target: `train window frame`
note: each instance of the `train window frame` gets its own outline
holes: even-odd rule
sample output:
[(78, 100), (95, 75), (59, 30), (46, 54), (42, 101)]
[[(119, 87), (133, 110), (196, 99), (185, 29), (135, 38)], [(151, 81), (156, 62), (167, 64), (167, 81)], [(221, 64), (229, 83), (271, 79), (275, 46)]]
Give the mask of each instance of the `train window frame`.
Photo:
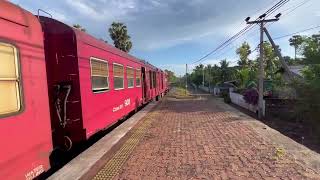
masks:
[(15, 83), (16, 93), (15, 91), (16, 98), (17, 104), (16, 102), (17, 108), (18, 109), (10, 112), (0, 112), (0, 118), (5, 118), (11, 116), (17, 115), (23, 112), (25, 107), (24, 106), (23, 86), (22, 82), (21, 63), (20, 51), (18, 47), (14, 43), (1, 40), (0, 41), (0, 45), (7, 46), (13, 48), (14, 55), (14, 59), (15, 77), (13, 78), (7, 77), (1, 78), (0, 76), (0, 82), (3, 81), (14, 81)]
[[(126, 73), (127, 83), (127, 87), (130, 88), (130, 89), (135, 87), (135, 68), (131, 67), (132, 66), (127, 66), (126, 69)], [(129, 77), (128, 74), (128, 69), (130, 69), (134, 72), (133, 73), (132, 77)], [(132, 84), (133, 82), (132, 86), (129, 86), (129, 79), (132, 79)]]
[[(115, 63), (113, 63), (113, 82), (114, 90), (121, 90), (125, 89), (124, 86), (124, 70), (125, 72), (124, 65), (123, 64)], [(121, 78), (121, 76), (115, 76), (114, 71), (115, 64), (117, 66), (121, 66), (123, 69), (122, 76), (122, 88), (116, 88), (115, 86), (115, 82), (114, 84), (115, 80), (115, 77), (120, 78)]]
[[(141, 87), (141, 69), (136, 69), (136, 76), (135, 74), (136, 81), (135, 84), (136, 82), (136, 87)], [(139, 84), (137, 83), (137, 79), (139, 79)], [(139, 71), (140, 73), (139, 72), (140, 76), (139, 77), (137, 76), (138, 74)]]
[[(98, 94), (96, 93), (101, 93), (108, 92), (110, 89), (110, 83), (109, 79), (110, 75), (109, 64), (107, 60), (102, 59), (94, 57), (90, 57), (90, 69), (91, 75), (90, 73), (91, 77), (90, 75), (91, 81), (91, 88), (92, 92)], [(105, 76), (93, 75), (92, 62), (92, 61), (96, 61), (104, 63), (107, 65), (107, 76)], [(93, 76), (98, 77), (106, 77), (107, 79), (107, 87), (99, 88), (94, 88), (93, 81)]]
[(150, 89), (153, 89), (153, 83), (152, 72), (153, 71), (149, 70), (149, 77)]
[(154, 85), (153, 83), (154, 87), (152, 88), (157, 88), (157, 72), (154, 71), (153, 74), (153, 79)]

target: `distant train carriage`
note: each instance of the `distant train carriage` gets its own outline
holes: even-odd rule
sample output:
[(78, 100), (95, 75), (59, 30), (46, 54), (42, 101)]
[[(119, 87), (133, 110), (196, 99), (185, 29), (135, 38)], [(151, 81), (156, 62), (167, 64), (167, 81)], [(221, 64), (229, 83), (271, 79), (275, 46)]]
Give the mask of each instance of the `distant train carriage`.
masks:
[(167, 76), (164, 72), (148, 63), (135, 58), (85, 33), (51, 18), (34, 16), (30, 13), (6, 1), (0, 1), (0, 7), (7, 11), (0, 11), (0, 28), (6, 30), (0, 32), (0, 131), (1, 135), (0, 142), (0, 178), (11, 179), (32, 179), (50, 168), (49, 158), (54, 159), (57, 151), (68, 151), (75, 145), (85, 141), (97, 132), (109, 127), (120, 119), (152, 100), (161, 98), (168, 91)]
[(97, 132), (111, 125), (121, 118), (133, 111), (143, 104), (157, 97), (159, 94), (157, 89), (156, 68), (137, 59), (83, 32), (73, 28), (53, 19), (45, 17), (39, 17), (44, 31), (49, 93), (51, 116), (54, 135), (54, 143), (55, 147), (61, 147), (66, 141), (69, 142), (67, 149), (71, 148), (71, 145), (85, 140)]

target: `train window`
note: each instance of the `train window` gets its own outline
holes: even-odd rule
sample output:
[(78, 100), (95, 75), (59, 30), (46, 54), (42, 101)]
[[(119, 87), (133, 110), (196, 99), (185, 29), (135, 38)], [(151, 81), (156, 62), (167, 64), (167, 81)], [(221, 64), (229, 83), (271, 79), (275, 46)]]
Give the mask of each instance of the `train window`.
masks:
[(22, 104), (21, 101), (21, 91), (20, 76), (18, 60), (18, 54), (17, 49), (13, 46), (9, 44), (3, 43), (0, 42), (0, 98), (0, 116), (3, 115), (7, 115), (12, 113), (19, 112), (21, 109)]
[(109, 73), (108, 62), (105, 61), (100, 59), (94, 58), (90, 58), (91, 66), (91, 76), (92, 88), (93, 92), (98, 92), (105, 91), (109, 90)]
[(113, 66), (114, 83), (114, 89), (117, 90), (124, 89), (124, 69), (123, 65), (114, 63)]
[(136, 71), (136, 86), (139, 87), (141, 86), (141, 71), (142, 70), (138, 69)]
[(163, 74), (161, 72), (161, 89), (163, 89)]
[(128, 88), (133, 88), (134, 86), (134, 68), (130, 67), (127, 67), (127, 78)]
[(153, 81), (154, 83), (153, 84), (155, 89), (157, 86), (157, 81), (156, 76), (156, 72), (153, 72)]
[(150, 88), (151, 90), (153, 87), (153, 82), (152, 73), (150, 69), (149, 74)]

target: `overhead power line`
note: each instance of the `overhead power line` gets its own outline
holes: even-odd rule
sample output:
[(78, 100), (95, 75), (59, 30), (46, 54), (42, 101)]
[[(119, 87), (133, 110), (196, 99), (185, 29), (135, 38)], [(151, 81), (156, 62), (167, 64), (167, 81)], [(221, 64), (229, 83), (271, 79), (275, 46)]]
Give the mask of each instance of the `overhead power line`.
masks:
[[(305, 1), (296, 4), (284, 10), (283, 12), (287, 12), (283, 14), (285, 15), (282, 15), (282, 17), (286, 16), (296, 10), (300, 7), (304, 5), (310, 1), (312, 0), (303, 0)], [(224, 53), (219, 54), (217, 58), (216, 56), (217, 59), (221, 57), (223, 55), (231, 50), (236, 48), (236, 46), (234, 46), (228, 49), (229, 50), (222, 52)], [(270, 26), (275, 22), (272, 22), (268, 24), (265, 26)], [(249, 34), (246, 35), (249, 36), (253, 34), (255, 32), (253, 31)], [(248, 32), (255, 27), (257, 26), (253, 26), (252, 28), (247, 31)], [(219, 50), (223, 50), (226, 47), (228, 46), (226, 46)], [(267, 14), (267, 17), (271, 15), (270, 13), (268, 16)], [(248, 38), (244, 38), (245, 41)], [(272, 13), (276, 11), (274, 10), (273, 10)], [(258, 48), (259, 44), (257, 47)]]
[[(305, 1), (296, 4), (284, 10), (284, 15), (282, 15), (282, 17), (292, 13), (292, 12), (296, 10), (300, 7), (304, 5), (310, 1), (312, 0), (303, 0)], [(319, 26), (317, 26), (300, 31), (293, 33), (285, 35), (284, 35), (285, 37), (300, 33), (311, 30), (318, 28), (319, 28), (320, 24)], [(236, 48), (236, 46), (232, 46), (234, 47), (229, 48), (225, 51), (221, 53), (220, 52), (217, 58), (216, 56), (217, 60), (219, 58), (223, 55), (231, 50)], [(220, 51), (224, 49), (234, 42), (230, 42), (223, 47), (218, 50)], [(274, 10), (272, 11), (271, 10), (268, 12), (272, 12), (272, 13), (268, 15), (267, 16), (267, 17), (271, 15), (274, 12), (279, 9), (269, 8)], [(248, 32), (254, 28), (256, 26), (253, 26), (247, 30), (244, 34)], [(251, 52), (258, 50), (260, 44), (258, 44), (254, 50)], [(274, 38), (275, 40), (278, 39), (283, 38), (285, 38), (281, 36), (281, 37)], [(251, 32), (251, 33), (246, 35), (246, 37), (247, 37), (253, 33), (255, 32)], [(269, 26), (273, 24), (273, 22), (267, 25), (268, 26)], [(238, 36), (235, 40), (236, 40), (242, 36)], [(211, 54), (215, 54), (217, 53), (213, 53)], [(274, 4), (273, 8), (275, 6)], [(278, 3), (280, 3), (279, 1)], [(204, 58), (206, 58), (205, 56)]]
[[(299, 3), (288, 8), (284, 10), (283, 11), (282, 19), (286, 17), (290, 14), (295, 11), (302, 6), (311, 1), (312, 0), (304, 0), (303, 2)], [(271, 23), (266, 26), (270, 26), (274, 24), (275, 23)]]
[(300, 34), (300, 33), (312, 30), (319, 28), (320, 28), (320, 25), (317, 25), (317, 26), (306, 29), (292, 33), (284, 35), (274, 38), (273, 39), (275, 40), (287, 37), (298, 34)]
[[(296, 5), (297, 6), (293, 6), (283, 11), (285, 12), (283, 16), (285, 16), (291, 13), (299, 8), (307, 3), (311, 1), (312, 0), (306, 0), (302, 2), (301, 3)], [(286, 12), (287, 11), (289, 12)]]
[[(231, 44), (232, 42), (240, 37), (244, 34), (251, 30), (256, 25), (251, 24), (249, 25), (248, 25), (233, 36), (218, 46), (218, 47), (211, 51), (207, 54), (198, 60), (194, 61), (192, 64), (198, 63), (202, 61), (206, 58), (214, 53), (215, 53), (219, 50), (223, 49), (227, 46)], [(281, 0), (273, 6), (264, 13), (265, 15), (266, 16), (271, 14), (280, 8), (285, 4), (291, 0)], [(257, 20), (261, 19), (260, 18), (260, 17), (256, 19)]]
[[(283, 12), (288, 12), (283, 14), (282, 17), (285, 16), (286, 16), (296, 10), (300, 7), (304, 5), (311, 0), (303, 0), (305, 1), (296, 4), (284, 10)], [(236, 48), (236, 46), (231, 46), (233, 47), (229, 48), (225, 51), (217, 55), (216, 59), (218, 59), (223, 55), (232, 50)], [(285, 36), (285, 37), (300, 33), (303, 32), (314, 29), (318, 28), (318, 26), (311, 28), (301, 31), (289, 34)], [(253, 52), (259, 49), (259, 45), (261, 44), (258, 44), (254, 50), (251, 52)], [(230, 43), (219, 50), (220, 51), (222, 50), (232, 43), (232, 42)], [(275, 22), (271, 22), (271, 23), (266, 25), (267, 27), (273, 24)], [(251, 33), (246, 35), (248, 37), (248, 36), (253, 34), (254, 32), (253, 30)], [(278, 37), (279, 38), (274, 38), (275, 40), (277, 39), (284, 38), (284, 37)], [(247, 31), (248, 32), (256, 26), (253, 26), (252, 28)], [(244, 38), (245, 41), (247, 38)], [(268, 14), (267, 16), (269, 16)]]

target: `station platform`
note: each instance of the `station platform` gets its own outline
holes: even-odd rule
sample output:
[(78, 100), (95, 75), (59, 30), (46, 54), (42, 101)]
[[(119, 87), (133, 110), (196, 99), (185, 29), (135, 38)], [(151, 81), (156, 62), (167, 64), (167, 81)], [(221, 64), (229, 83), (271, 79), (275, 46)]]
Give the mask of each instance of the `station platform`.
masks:
[(275, 130), (227, 105), (221, 99), (206, 95), (199, 94), (186, 98), (178, 98), (170, 94), (157, 103), (152, 103), (143, 109), (114, 130), (53, 175), (49, 179), (158, 179), (320, 179), (320, 155), (299, 144)]

